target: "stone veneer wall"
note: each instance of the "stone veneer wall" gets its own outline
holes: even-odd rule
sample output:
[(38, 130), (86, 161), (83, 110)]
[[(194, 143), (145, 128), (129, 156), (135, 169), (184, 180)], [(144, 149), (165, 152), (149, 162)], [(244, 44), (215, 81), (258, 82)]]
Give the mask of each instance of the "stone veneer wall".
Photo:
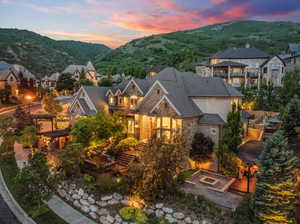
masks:
[[(164, 94), (164, 90), (158, 85), (160, 84), (156, 84), (152, 89), (150, 93), (148, 94), (146, 98), (144, 98), (142, 103), (141, 103), (139, 107), (139, 111), (144, 112), (149, 112), (159, 101), (163, 96)], [(159, 94), (158, 92), (159, 89)]]
[(191, 144), (193, 140), (195, 133), (199, 131), (199, 123), (198, 125), (199, 118), (191, 118), (187, 119), (183, 119), (182, 122), (182, 126), (183, 134), (185, 137), (187, 141), (187, 143), (191, 148)]

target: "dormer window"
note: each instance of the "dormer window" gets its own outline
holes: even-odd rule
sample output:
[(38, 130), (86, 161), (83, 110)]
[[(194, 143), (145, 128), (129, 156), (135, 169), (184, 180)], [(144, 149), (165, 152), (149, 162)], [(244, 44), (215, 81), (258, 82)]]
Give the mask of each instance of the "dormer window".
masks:
[(11, 76), (9, 81), (12, 82), (14, 81), (14, 78)]

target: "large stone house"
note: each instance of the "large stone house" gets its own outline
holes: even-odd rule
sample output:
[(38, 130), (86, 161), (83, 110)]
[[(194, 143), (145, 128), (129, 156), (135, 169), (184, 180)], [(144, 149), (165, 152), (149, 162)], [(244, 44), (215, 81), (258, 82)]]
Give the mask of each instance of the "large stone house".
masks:
[(60, 73), (57, 72), (50, 75), (51, 76), (46, 76), (42, 78), (41, 82), (41, 86), (46, 89), (53, 90), (57, 89), (56, 88), (57, 82), (59, 78), (60, 74)]
[(252, 48), (248, 43), (244, 48), (231, 48), (221, 52), (216, 53), (216, 54), (209, 58), (209, 60), (198, 63), (196, 67), (196, 71), (198, 75), (206, 77), (219, 77), (224, 79), (228, 83), (236, 87), (239, 87), (243, 84), (250, 86), (255, 85), (259, 86), (262, 81), (272, 83), (277, 86), (281, 86), (281, 79), (284, 73), (285, 62), (281, 58), (277, 56), (270, 56), (266, 53), (256, 48)]
[(28, 89), (32, 90), (35, 86), (36, 84), (36, 80), (35, 76), (24, 67), (20, 65), (15, 64), (11, 65), (3, 61), (0, 61), (0, 89), (3, 89), (9, 87), (12, 95), (18, 97), (22, 94), (23, 90)]
[(190, 144), (193, 137), (196, 132), (201, 132), (210, 137), (217, 145), (223, 133), (223, 127), (227, 118), (227, 114), (231, 111), (233, 102), (239, 104), (243, 96), (237, 90), (220, 78), (206, 77), (202, 77), (190, 72), (180, 72), (173, 68), (167, 68), (153, 76), (149, 76), (145, 79), (135, 79), (127, 80), (114, 87), (81, 87), (69, 109), (72, 120), (79, 116), (95, 115), (97, 111), (102, 110), (111, 113), (118, 111), (123, 111), (126, 115), (128, 135), (134, 136), (140, 140), (145, 141), (155, 134), (170, 139), (178, 132), (183, 132)]
[(288, 46), (288, 55), (285, 55), (284, 59), (287, 65), (287, 70), (290, 70), (298, 66), (300, 69), (300, 43), (296, 44), (297, 43), (290, 43)]

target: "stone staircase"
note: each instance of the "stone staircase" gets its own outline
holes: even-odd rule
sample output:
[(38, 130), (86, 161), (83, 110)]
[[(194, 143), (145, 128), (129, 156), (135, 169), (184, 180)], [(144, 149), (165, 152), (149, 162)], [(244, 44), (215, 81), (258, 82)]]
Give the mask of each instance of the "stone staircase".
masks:
[(115, 167), (117, 171), (123, 174), (126, 174), (127, 173), (129, 164), (137, 158), (137, 156), (130, 154), (129, 154), (125, 152), (125, 153), (123, 152), (116, 162), (116, 167)]

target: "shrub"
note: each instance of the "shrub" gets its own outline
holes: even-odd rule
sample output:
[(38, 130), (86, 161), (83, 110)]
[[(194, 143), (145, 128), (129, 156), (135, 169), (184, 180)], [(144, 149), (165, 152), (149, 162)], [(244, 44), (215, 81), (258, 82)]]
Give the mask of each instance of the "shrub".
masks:
[(148, 219), (145, 213), (141, 209), (137, 208), (128, 207), (124, 207), (119, 210), (120, 215), (124, 220), (128, 221), (132, 221), (138, 224), (143, 224), (147, 223)]
[(29, 212), (30, 216), (34, 219), (45, 214), (49, 212), (50, 210), (47, 205), (43, 204), (45, 205), (43, 205), (40, 207), (36, 207), (30, 210)]
[(85, 174), (84, 173), (83, 178), (85, 181), (90, 183), (95, 181), (95, 177), (91, 175), (87, 174)]
[(130, 207), (124, 207), (119, 210), (120, 215), (124, 220), (129, 221), (134, 221), (135, 213), (135, 209)]
[(234, 213), (234, 223), (237, 224), (249, 224), (254, 223), (253, 216), (254, 218), (254, 215), (249, 205), (250, 201), (250, 195), (243, 200), (237, 208), (235, 212)]
[(132, 137), (128, 137), (130, 138), (126, 138), (122, 140), (118, 143), (117, 148), (118, 148), (122, 151), (128, 150), (133, 148), (137, 146), (139, 143), (140, 142), (136, 139)]
[(183, 184), (187, 178), (188, 178), (194, 174), (197, 170), (188, 170), (184, 171), (178, 174), (177, 179), (178, 183)]
[(204, 136), (204, 134), (199, 132), (195, 134), (193, 140), (192, 144), (192, 148), (190, 152), (190, 155), (193, 160), (200, 161), (204, 161), (209, 159), (210, 158), (213, 151), (214, 144), (210, 137), (206, 136)]
[(97, 192), (101, 194), (108, 194), (116, 192), (123, 194), (128, 194), (129, 190), (129, 187), (125, 179), (118, 179), (107, 173), (104, 174), (101, 174), (97, 176), (96, 182)]

